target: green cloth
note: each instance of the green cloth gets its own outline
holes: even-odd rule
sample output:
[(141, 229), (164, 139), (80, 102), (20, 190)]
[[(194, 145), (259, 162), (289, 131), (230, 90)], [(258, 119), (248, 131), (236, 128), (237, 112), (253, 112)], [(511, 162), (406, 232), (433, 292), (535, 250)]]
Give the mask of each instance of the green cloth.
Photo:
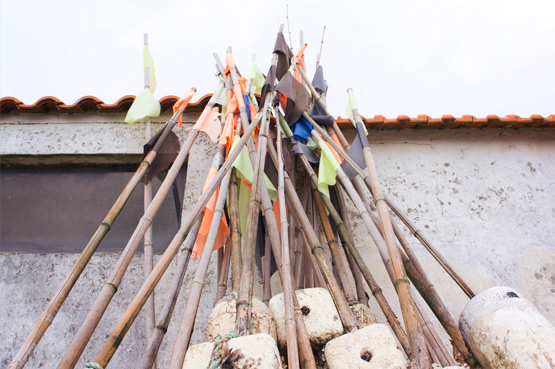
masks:
[[(356, 123), (354, 118), (353, 109), (356, 108), (358, 109), (357, 106), (354, 96), (354, 94), (352, 90), (348, 90), (348, 94), (349, 100), (348, 104), (346, 108), (346, 113), (348, 117), (351, 121), (354, 127), (356, 128)], [(367, 130), (364, 124), (363, 125), (365, 135), (369, 135), (368, 134)]]
[(329, 198), (330, 197), (329, 190), (328, 186), (333, 186), (336, 182), (336, 170), (339, 166), (335, 158), (332, 153), (323, 140), (318, 141), (318, 146), (320, 147), (322, 155), (321, 155), (318, 174), (318, 188), (320, 192), (321, 192)]
[[(238, 156), (231, 167), (236, 169), (237, 178), (252, 184), (254, 173), (253, 166), (252, 166), (247, 147), (243, 146)], [(246, 230), (250, 195), (251, 189), (240, 181), (238, 181), (239, 200), (238, 200), (240, 220), (241, 230), (243, 236), (246, 236)], [(265, 183), (272, 201), (274, 201), (277, 197), (277, 191), (266, 175), (264, 174)], [(233, 152), (238, 142), (240, 137), (236, 134), (230, 152)]]
[(227, 102), (227, 98), (226, 94), (225, 83), (223, 79), (221, 79), (220, 78), (218, 87), (211, 97), (210, 102), (212, 103), (222, 105), (220, 106), (225, 107)]
[(248, 77), (251, 81), (251, 85), (250, 89), (249, 94), (260, 94), (265, 81), (265, 77), (264, 76), (256, 64), (254, 60), (252, 60), (251, 63), (249, 71), (249, 75)]
[(144, 69), (149, 68), (149, 82), (150, 90), (153, 94), (155, 91), (157, 86), (155, 74), (155, 69), (153, 60), (149, 53), (149, 49), (148, 44), (144, 45), (143, 55), (143, 59)]
[(156, 99), (149, 88), (145, 88), (135, 99), (127, 114), (125, 118), (125, 122), (131, 124), (141, 121), (149, 117), (158, 117), (160, 114), (161, 107), (157, 99)]
[(126, 123), (131, 124), (141, 121), (149, 117), (156, 117), (160, 116), (161, 107), (158, 101), (153, 95), (156, 89), (157, 84), (156, 83), (154, 63), (149, 53), (148, 44), (145, 43), (143, 53), (143, 64), (145, 69), (149, 67), (149, 88), (145, 88), (142, 92), (137, 95), (124, 120)]

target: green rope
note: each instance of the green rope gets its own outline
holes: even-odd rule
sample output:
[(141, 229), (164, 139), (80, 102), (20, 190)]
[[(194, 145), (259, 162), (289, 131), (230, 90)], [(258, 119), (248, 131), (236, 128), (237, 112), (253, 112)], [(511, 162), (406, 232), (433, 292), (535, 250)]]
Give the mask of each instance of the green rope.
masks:
[(102, 366), (94, 362), (90, 362), (85, 365), (85, 369), (105, 369)]
[(217, 336), (214, 340), (214, 346), (211, 357), (209, 369), (220, 369), (223, 360), (225, 359), (224, 354), (224, 347), (230, 339), (239, 337), (239, 335), (233, 332), (230, 332), (223, 337)]

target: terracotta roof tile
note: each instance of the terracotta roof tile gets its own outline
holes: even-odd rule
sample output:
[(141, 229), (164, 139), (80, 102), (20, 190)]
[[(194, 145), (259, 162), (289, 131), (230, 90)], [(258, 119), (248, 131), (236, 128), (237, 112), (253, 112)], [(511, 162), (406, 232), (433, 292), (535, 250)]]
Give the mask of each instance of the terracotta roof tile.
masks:
[[(495, 115), (489, 115), (483, 118), (478, 118), (471, 115), (464, 115), (458, 118), (451, 115), (444, 115), (440, 118), (433, 118), (424, 114), (412, 118), (406, 115), (400, 115), (395, 118), (387, 118), (381, 115), (376, 115), (370, 118), (361, 117), (369, 129), (381, 129), (385, 130), (407, 128), (429, 129), (440, 128), (476, 128), (493, 127), (514, 128), (531, 127), (535, 128), (544, 127), (555, 127), (555, 114), (544, 117), (540, 115), (532, 115), (528, 117), (521, 117), (517, 115), (509, 115), (502, 117)], [(13, 97), (5, 97), (0, 99), (0, 114), (7, 114), (17, 111), (21, 113), (47, 113), (53, 111), (66, 114), (84, 113), (90, 110), (95, 110), (102, 113), (123, 112), (127, 111), (135, 99), (135, 95), (126, 95), (113, 104), (107, 104), (94, 96), (85, 96), (81, 98), (72, 105), (68, 105), (55, 97), (47, 96), (40, 99), (33, 104), (28, 105)], [(190, 103), (185, 112), (201, 112), (210, 99), (211, 93), (203, 96), (196, 102)], [(162, 111), (169, 110), (180, 97), (173, 95), (162, 97), (160, 101)], [(349, 119), (338, 117), (335, 122), (342, 128), (347, 128), (352, 126)]]

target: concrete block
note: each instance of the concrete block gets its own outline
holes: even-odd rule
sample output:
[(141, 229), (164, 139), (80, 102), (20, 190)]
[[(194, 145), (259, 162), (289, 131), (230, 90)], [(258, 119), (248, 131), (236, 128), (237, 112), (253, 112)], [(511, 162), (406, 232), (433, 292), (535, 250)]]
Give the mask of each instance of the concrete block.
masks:
[(508, 287), (495, 287), (487, 290), (474, 297), (466, 306), (460, 316), (460, 326), (463, 337), (471, 350), (484, 369), (495, 368), (517, 368), (521, 369), (544, 368), (555, 368), (555, 328), (537, 309), (514, 290)]
[(361, 303), (357, 303), (350, 306), (350, 308), (359, 323), (361, 328), (376, 323), (376, 319), (369, 307)]
[[(263, 369), (281, 369), (281, 359), (274, 339), (269, 334), (255, 334), (232, 339), (227, 342), (230, 352), (239, 352), (233, 363), (229, 363), (235, 368), (240, 369), (252, 368)], [(203, 369), (209, 367), (211, 357), (214, 347), (214, 342), (208, 342), (189, 347), (185, 359), (182, 369)]]
[[(235, 332), (236, 310), (236, 299), (229, 295), (216, 304), (209, 317), (206, 333), (207, 341), (212, 342), (218, 335), (223, 336), (228, 333)], [(253, 298), (251, 321), (251, 334), (263, 333), (267, 333), (275, 339), (277, 339), (276, 325), (273, 318), (272, 312), (266, 305), (256, 298)]]
[(210, 361), (211, 355), (214, 347), (214, 343), (210, 342), (198, 344), (189, 347), (187, 351), (182, 369), (191, 369), (208, 368)]
[(402, 350), (393, 334), (387, 326), (382, 324), (372, 324), (361, 329), (333, 339), (326, 344), (324, 352), (327, 364), (329, 369), (404, 369), (408, 368), (409, 364)]
[[(296, 293), (299, 305), (303, 313), (304, 321), (311, 343), (318, 345), (323, 345), (331, 339), (340, 335), (343, 333), (343, 327), (340, 318), (330, 294), (326, 289), (320, 288), (308, 288), (310, 289), (297, 290)], [(284, 304), (284, 298), (282, 293), (271, 298), (269, 305), (275, 319), (277, 327), (278, 342), (281, 348), (286, 345), (286, 334)]]
[(263, 369), (282, 369), (280, 356), (274, 338), (267, 334), (255, 334), (232, 339), (229, 342), (229, 346), (230, 350), (235, 351), (240, 350), (240, 354), (233, 367), (240, 369), (252, 368)]

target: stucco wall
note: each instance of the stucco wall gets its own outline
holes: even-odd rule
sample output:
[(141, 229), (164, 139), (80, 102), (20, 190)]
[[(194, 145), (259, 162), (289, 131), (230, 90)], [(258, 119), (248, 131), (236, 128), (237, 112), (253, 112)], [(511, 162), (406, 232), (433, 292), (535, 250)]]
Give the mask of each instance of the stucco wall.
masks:
[[(555, 171), (550, 170), (555, 160), (555, 129), (483, 129), (370, 131), (370, 138), (377, 167), (384, 188), (428, 237), (477, 293), (494, 285), (508, 285), (518, 290), (541, 310), (551, 322), (555, 322), (555, 222), (553, 199), (555, 195)], [(91, 115), (38, 117), (31, 115), (1, 116), (0, 132), (6, 139), (0, 142), (0, 155), (25, 154), (38, 161), (36, 155), (68, 154), (82, 159), (119, 153), (140, 154), (144, 125), (121, 125), (122, 116)], [(33, 255), (29, 254), (0, 254), (0, 297), (4, 303), (0, 309), (0, 325), (4, 327), (0, 342), (0, 365), (5, 366), (13, 357), (47, 302), (77, 257), (72, 254)], [(58, 362), (117, 259), (116, 254), (100, 254), (95, 256), (28, 364), (29, 368), (52, 367)], [(121, 287), (83, 356), (79, 365), (93, 358), (138, 288), (143, 277), (141, 254), (135, 258)], [(414, 239), (408, 237), (448, 306), (456, 319), (468, 300)], [(211, 142), (202, 136), (191, 153), (185, 201), (187, 209), (197, 197), (211, 160)], [(387, 279), (381, 260), (361, 223), (355, 219), (357, 244), (393, 306), (398, 310), (391, 284)], [(141, 313), (113, 359), (111, 367), (130, 367), (140, 358), (145, 343), (143, 331), (144, 321)], [(199, 311), (193, 342), (201, 342), (215, 291), (215, 272), (212, 267)], [(165, 367), (169, 358), (187, 295), (182, 293), (169, 331), (160, 353), (160, 364)], [(161, 305), (171, 275), (165, 276), (157, 290), (157, 307)], [(191, 262), (183, 292), (188, 290), (197, 263)], [(381, 322), (386, 321), (372, 300), (371, 306)]]

